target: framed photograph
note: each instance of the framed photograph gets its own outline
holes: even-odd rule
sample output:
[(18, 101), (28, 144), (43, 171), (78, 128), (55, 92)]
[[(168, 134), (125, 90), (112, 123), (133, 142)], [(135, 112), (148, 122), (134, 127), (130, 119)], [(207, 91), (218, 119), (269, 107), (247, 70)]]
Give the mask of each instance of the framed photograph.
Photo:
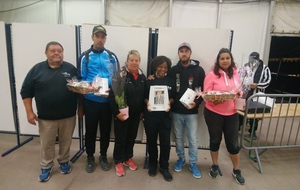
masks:
[(166, 111), (168, 108), (169, 110), (169, 101), (168, 90), (167, 86), (163, 86), (163, 85), (161, 86), (152, 86), (150, 87), (149, 98), (150, 109), (153, 111)]

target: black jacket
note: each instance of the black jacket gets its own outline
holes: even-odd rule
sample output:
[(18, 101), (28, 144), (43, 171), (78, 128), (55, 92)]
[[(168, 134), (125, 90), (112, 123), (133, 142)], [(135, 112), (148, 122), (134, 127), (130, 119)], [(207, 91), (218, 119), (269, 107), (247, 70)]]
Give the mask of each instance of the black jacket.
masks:
[[(129, 117), (131, 113), (137, 114), (142, 112), (145, 106), (144, 100), (144, 96), (146, 88), (146, 78), (142, 71), (140, 69), (139, 71), (139, 75), (137, 80), (134, 80), (134, 76), (130, 73), (127, 71), (125, 86), (125, 98), (127, 105), (129, 108)], [(115, 98), (113, 90), (111, 90), (109, 94), (109, 101), (113, 112), (115, 116), (119, 114), (119, 108), (115, 100)]]
[(203, 90), (203, 84), (205, 76), (205, 72), (203, 68), (199, 65), (199, 61), (195, 60), (191, 60), (191, 64), (189, 66), (185, 67), (182, 65), (180, 61), (174, 66), (169, 70), (168, 75), (170, 77), (174, 80), (176, 81), (174, 103), (172, 104), (172, 108), (171, 108), (173, 112), (181, 114), (197, 114), (198, 112), (198, 108), (203, 99), (201, 98), (195, 100), (193, 101), (197, 104), (196, 105), (193, 109), (187, 109), (179, 100), (188, 88), (190, 88), (194, 91), (196, 87), (201, 87), (201, 90)]
[[(259, 63), (255, 71), (253, 79), (253, 83), (255, 83), (257, 84), (257, 88), (255, 89), (250, 89), (250, 90), (247, 95), (246, 99), (247, 99), (254, 94), (255, 94), (258, 92), (264, 92), (266, 88), (270, 85), (271, 79), (271, 74), (270, 70), (268, 66), (264, 65), (262, 60), (259, 60)], [(244, 65), (250, 67), (250, 65), (251, 64), (247, 63)]]

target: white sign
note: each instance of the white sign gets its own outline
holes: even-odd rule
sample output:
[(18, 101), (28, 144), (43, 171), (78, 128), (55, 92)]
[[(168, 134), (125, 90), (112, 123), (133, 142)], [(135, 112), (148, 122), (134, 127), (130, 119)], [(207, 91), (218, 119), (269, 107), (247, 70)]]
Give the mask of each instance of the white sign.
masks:
[(99, 92), (93, 94), (97, 96), (104, 96), (102, 95), (107, 96), (109, 95), (109, 92), (107, 92), (108, 88), (108, 79), (106, 78), (100, 78), (99, 83), (100, 88)]
[(196, 92), (189, 88), (187, 88), (187, 89), (183, 95), (180, 99), (180, 102), (186, 106), (184, 107), (189, 107), (189, 108), (191, 107), (190, 104), (191, 103), (193, 102), (197, 94)]

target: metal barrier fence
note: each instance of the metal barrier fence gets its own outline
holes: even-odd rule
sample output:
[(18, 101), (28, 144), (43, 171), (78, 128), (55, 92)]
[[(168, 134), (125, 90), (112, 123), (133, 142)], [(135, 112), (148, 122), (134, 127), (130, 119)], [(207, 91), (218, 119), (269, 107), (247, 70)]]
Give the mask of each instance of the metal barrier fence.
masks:
[[(300, 147), (300, 104), (299, 102), (300, 98), (300, 94), (255, 94), (248, 99), (246, 103), (246, 109), (243, 111), (237, 111), (240, 115), (244, 116), (243, 123), (241, 130), (240, 146), (248, 151), (249, 158), (258, 163), (259, 172), (262, 174), (263, 173), (262, 164), (261, 166), (260, 156), (269, 149), (282, 148), (291, 148)], [(269, 111), (268, 107), (262, 108), (250, 108), (250, 103), (254, 103), (259, 98), (261, 103), (268, 104), (271, 108)], [(259, 128), (255, 132), (255, 121), (259, 121), (257, 127)], [(251, 131), (249, 123), (253, 123)], [(275, 101), (272, 102), (270, 98), (274, 98)]]

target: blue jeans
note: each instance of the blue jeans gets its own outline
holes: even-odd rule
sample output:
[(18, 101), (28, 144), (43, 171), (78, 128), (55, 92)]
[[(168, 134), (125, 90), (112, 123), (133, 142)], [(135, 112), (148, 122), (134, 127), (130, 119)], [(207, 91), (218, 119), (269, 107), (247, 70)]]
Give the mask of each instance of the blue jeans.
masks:
[(198, 150), (198, 139), (197, 135), (198, 135), (197, 131), (198, 125), (198, 114), (180, 114), (172, 112), (172, 120), (174, 125), (174, 129), (176, 146), (176, 152), (179, 158), (181, 159), (185, 159), (184, 152), (184, 129), (185, 131), (187, 136), (189, 149), (188, 153), (189, 155), (189, 161), (191, 164), (197, 162)]

